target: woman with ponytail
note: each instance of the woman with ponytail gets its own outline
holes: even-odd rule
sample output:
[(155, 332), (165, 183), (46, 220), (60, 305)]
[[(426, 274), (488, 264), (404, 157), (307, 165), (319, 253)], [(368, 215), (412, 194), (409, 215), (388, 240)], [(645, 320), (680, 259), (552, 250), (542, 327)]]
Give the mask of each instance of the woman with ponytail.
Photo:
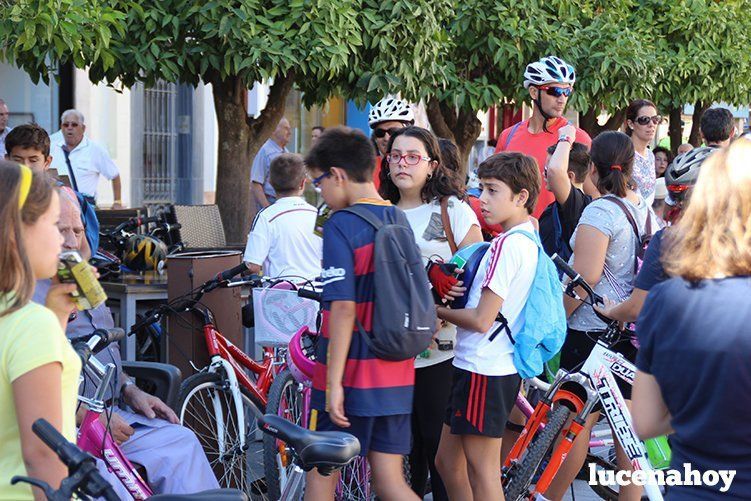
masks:
[[(635, 154), (632, 140), (625, 133), (610, 131), (599, 135), (592, 141), (590, 176), (601, 196), (586, 207), (570, 242), (574, 251), (571, 261), (573, 268), (591, 285), (597, 294), (619, 302), (628, 298), (631, 293), (636, 275), (637, 250), (645, 234), (658, 230), (658, 222), (648, 203), (631, 188)], [(604, 331), (606, 326), (588, 306), (581, 307), (581, 302), (565, 296), (564, 301), (569, 318), (567, 338), (561, 351), (560, 366), (568, 370), (578, 369), (592, 351), (598, 334)], [(566, 460), (546, 495), (550, 499), (561, 499), (586, 458), (591, 429), (599, 418), (599, 412), (592, 412), (585, 423), (586, 430), (579, 434)], [(641, 487), (632, 485), (620, 487), (619, 499), (639, 499)], [(634, 346), (627, 340), (614, 348), (633, 361), (636, 353)], [(632, 469), (621, 446), (616, 443), (617, 462), (620, 469)], [(630, 386), (618, 384), (626, 400), (630, 398)], [(633, 219), (639, 232), (638, 238), (629, 219)], [(579, 296), (586, 297), (586, 292), (576, 289)]]
[(10, 485), (10, 479), (15, 475), (31, 476), (46, 482), (56, 489), (67, 475), (67, 470), (57, 457), (33, 432), (31, 426), (38, 418), (44, 418), (70, 441), (75, 441), (75, 407), (81, 363), (65, 337), (64, 331), (69, 316), (75, 307), (70, 296), (76, 284), (58, 284), (52, 287), (46, 301), (47, 307), (31, 302), (36, 280), (54, 277), (63, 240), (57, 226), (60, 210), (59, 195), (44, 172), (33, 173), (28, 167), (0, 160), (0, 452), (0, 500), (46, 499), (41, 491), (26, 484)]

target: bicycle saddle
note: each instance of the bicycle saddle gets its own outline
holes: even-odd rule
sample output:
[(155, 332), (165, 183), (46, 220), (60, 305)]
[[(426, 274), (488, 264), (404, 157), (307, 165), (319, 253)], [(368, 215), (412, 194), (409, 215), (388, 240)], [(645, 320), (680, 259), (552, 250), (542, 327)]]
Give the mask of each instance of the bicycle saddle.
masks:
[(258, 420), (265, 431), (269, 433), (288, 444), (290, 448), (294, 450), (302, 463), (302, 468), (306, 471), (317, 467), (322, 474), (327, 474), (337, 468), (343, 467), (360, 453), (360, 444), (356, 437), (344, 432), (329, 431), (323, 432), (310, 431), (275, 415), (268, 414)]
[(192, 494), (164, 494), (148, 497), (149, 501), (234, 501), (247, 501), (247, 497), (242, 491), (235, 489), (215, 489)]

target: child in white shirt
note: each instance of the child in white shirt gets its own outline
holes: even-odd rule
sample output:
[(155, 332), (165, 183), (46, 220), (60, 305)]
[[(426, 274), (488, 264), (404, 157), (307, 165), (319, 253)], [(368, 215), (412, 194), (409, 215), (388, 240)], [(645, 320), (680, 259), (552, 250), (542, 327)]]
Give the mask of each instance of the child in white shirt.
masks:
[(313, 233), (317, 212), (316, 208), (305, 201), (302, 196), (306, 181), (306, 172), (302, 157), (295, 154), (281, 154), (273, 160), (270, 166), (270, 182), (277, 194), (277, 201), (260, 211), (255, 218), (249, 234), (243, 259), (250, 272), (260, 273), (262, 268), (264, 274), (270, 277), (286, 277), (294, 281), (312, 280), (321, 274), (322, 239)]
[(531, 234), (535, 232), (530, 217), (535, 207), (541, 186), (541, 178), (535, 159), (524, 154), (503, 152), (489, 158), (477, 169), (483, 191), (480, 200), (483, 217), (490, 224), (500, 224), (506, 231), (494, 239), (484, 257), (468, 291), (468, 301), (464, 309), (437, 308), (439, 317), (458, 326), (454, 363), (455, 369), (450, 400), (443, 429), (436, 462), (450, 499), (503, 499), (500, 475), (501, 444), (506, 422), (515, 402), (521, 381), (513, 362), (513, 345), (504, 331), (496, 332), (499, 324), (496, 320), (499, 312), (506, 318), (512, 337), (524, 324), (524, 308), (537, 268), (538, 248), (529, 237), (513, 232), (521, 230)]

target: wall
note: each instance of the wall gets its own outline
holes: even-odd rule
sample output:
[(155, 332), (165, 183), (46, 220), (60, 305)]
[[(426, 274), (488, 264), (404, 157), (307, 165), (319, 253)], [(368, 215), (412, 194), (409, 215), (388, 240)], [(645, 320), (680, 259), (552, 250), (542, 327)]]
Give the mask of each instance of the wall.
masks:
[(41, 82), (35, 85), (23, 70), (4, 64), (0, 64), (0, 98), (5, 100), (11, 114), (9, 123), (12, 127), (28, 121), (21, 117), (13, 117), (14, 112), (33, 115), (33, 120), (42, 127), (49, 131), (57, 121), (54, 117), (59, 116), (58, 105), (58, 87), (54, 79), (49, 86)]

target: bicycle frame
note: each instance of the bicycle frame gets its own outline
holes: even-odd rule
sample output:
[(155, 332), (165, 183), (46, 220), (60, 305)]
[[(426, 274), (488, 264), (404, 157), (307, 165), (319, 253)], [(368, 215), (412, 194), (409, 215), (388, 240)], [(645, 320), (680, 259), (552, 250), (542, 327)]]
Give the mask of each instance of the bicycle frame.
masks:
[(99, 419), (104, 410), (103, 395), (115, 370), (114, 364), (107, 364), (102, 381), (93, 399), (78, 398), (87, 404), (89, 408), (84, 417), (77, 434), (77, 446), (105, 463), (110, 471), (115, 474), (134, 499), (139, 500), (146, 500), (153, 494), (152, 490), (138, 473), (132, 463), (128, 460)]
[[(511, 468), (527, 449), (533, 438), (544, 425), (544, 421), (554, 402), (577, 410), (576, 414), (571, 424), (560, 433), (563, 438), (554, 448), (547, 466), (540, 477), (529, 497), (542, 494), (546, 491), (569, 452), (575, 439), (584, 427), (585, 422), (595, 404), (599, 401), (613, 430), (629, 459), (634, 470), (646, 471), (648, 478), (654, 478), (653, 469), (647, 459), (645, 448), (634, 431), (630, 413), (615, 380), (614, 374), (632, 385), (637, 368), (620, 354), (609, 349), (604, 341), (599, 339), (579, 372), (569, 373), (560, 369), (550, 389), (538, 404), (517, 441), (514, 445), (504, 464), (504, 469)], [(656, 484), (647, 483), (644, 490), (651, 501), (661, 501), (663, 498)], [(583, 389), (586, 396), (584, 400), (575, 392), (569, 389), (572, 382)]]

